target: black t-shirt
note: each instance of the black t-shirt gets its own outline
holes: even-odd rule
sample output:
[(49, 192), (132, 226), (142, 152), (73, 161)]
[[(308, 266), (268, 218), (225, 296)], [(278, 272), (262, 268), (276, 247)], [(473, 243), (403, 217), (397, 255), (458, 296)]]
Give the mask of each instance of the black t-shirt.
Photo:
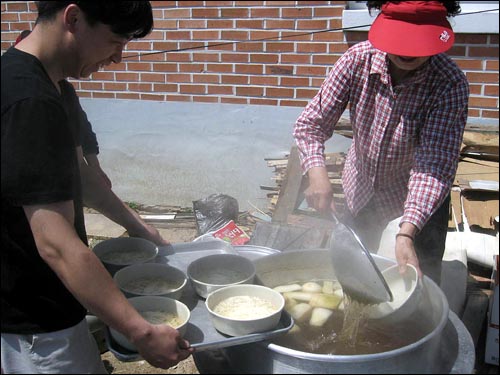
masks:
[(22, 205), (47, 204), (72, 200), (75, 208), (75, 229), (83, 242), (87, 244), (82, 205), (81, 188), (75, 142), (60, 95), (37, 58), (11, 47), (1, 58), (1, 199), (2, 203), (1, 220), (1, 332), (23, 334), (49, 332), (71, 327), (85, 318), (86, 310), (72, 295), (53, 271), (40, 257), (28, 222), (23, 210)]
[(83, 155), (92, 154), (98, 154), (99, 150), (96, 135), (93, 131), (91, 124), (82, 108), (77, 94), (72, 84), (65, 80), (58, 82), (61, 89), (61, 97), (69, 118), (70, 120), (70, 125), (75, 128), (75, 134), (77, 137), (77, 145), (82, 147)]

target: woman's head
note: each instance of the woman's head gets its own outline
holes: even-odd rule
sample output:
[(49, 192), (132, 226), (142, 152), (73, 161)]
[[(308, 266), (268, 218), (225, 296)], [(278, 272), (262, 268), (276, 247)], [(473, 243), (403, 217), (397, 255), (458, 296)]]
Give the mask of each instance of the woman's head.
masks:
[(374, 47), (390, 54), (407, 57), (423, 57), (430, 56), (447, 51), (454, 45), (454, 34), (451, 26), (446, 16), (454, 16), (460, 12), (460, 7), (458, 1), (368, 1), (367, 5), (370, 11), (374, 9), (380, 9), (380, 13), (371, 26), (368, 37)]

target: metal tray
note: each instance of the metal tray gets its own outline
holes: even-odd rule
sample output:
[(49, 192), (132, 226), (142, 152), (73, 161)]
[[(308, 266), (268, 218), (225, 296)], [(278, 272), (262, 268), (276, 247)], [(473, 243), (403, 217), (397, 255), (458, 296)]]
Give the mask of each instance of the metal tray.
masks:
[[(287, 332), (294, 326), (293, 318), (283, 309), (280, 321), (275, 330), (235, 337), (225, 335), (218, 332), (212, 325), (209, 314), (205, 306), (205, 300), (199, 297), (189, 282), (183, 292), (180, 301), (186, 304), (192, 313), (184, 338), (188, 340), (197, 352), (218, 349), (230, 346), (250, 343), (270, 339)], [(159, 263), (165, 263), (178, 268), (185, 272), (192, 261), (204, 256), (222, 253), (237, 253), (252, 260), (278, 252), (278, 250), (256, 246), (233, 246), (221, 240), (203, 241), (189, 243), (175, 244), (159, 248), (159, 254), (155, 261)], [(140, 355), (136, 352), (132, 352), (122, 347), (112, 339), (107, 328), (105, 334), (109, 350), (121, 361), (126, 362), (140, 360)]]
[[(194, 324), (188, 323), (187, 332), (184, 338), (188, 340), (192, 347), (196, 349), (196, 353), (202, 352), (206, 350), (216, 350), (231, 346), (251, 343), (271, 339), (287, 332), (292, 328), (294, 323), (289, 314), (283, 311), (280, 321), (276, 329), (262, 333), (258, 333), (235, 337), (224, 335), (215, 330), (212, 326), (207, 326), (212, 323), (207, 321), (202, 330)], [(128, 350), (116, 342), (111, 335), (107, 326), (105, 329), (105, 337), (108, 348), (114, 355), (118, 359), (123, 362), (129, 362), (142, 360), (141, 354)]]

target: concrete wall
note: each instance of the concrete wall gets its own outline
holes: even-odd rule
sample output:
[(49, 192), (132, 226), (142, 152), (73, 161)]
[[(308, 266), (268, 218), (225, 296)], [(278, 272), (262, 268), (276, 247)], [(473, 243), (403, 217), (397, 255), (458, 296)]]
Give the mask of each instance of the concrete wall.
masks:
[[(99, 160), (113, 182), (113, 189), (124, 201), (156, 205), (178, 205), (191, 208), (193, 201), (215, 193), (225, 193), (237, 199), (241, 210), (250, 209), (252, 204), (262, 209), (267, 209), (266, 191), (260, 190), (261, 185), (274, 186), (274, 170), (268, 166), (264, 158), (281, 158), (288, 154), (293, 142), (292, 127), (302, 108), (245, 105), (159, 102), (145, 101), (98, 99), (81, 99), (82, 104), (97, 135), (100, 148)], [(327, 152), (345, 152), (351, 143), (350, 139), (335, 135), (327, 144)]]

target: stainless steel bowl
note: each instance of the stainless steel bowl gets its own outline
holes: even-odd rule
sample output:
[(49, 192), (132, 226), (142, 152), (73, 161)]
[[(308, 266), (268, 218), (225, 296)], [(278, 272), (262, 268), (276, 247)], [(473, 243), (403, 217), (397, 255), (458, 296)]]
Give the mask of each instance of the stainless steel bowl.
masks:
[[(139, 313), (143, 313), (149, 311), (155, 311), (173, 314), (178, 317), (180, 324), (175, 327), (183, 337), (186, 332), (189, 320), (191, 316), (189, 308), (183, 303), (177, 300), (161, 296), (142, 296), (140, 297), (135, 297), (128, 299), (128, 300)], [(136, 347), (122, 334), (114, 329), (110, 327), (110, 333), (113, 339), (124, 348), (133, 351), (137, 351)]]
[[(115, 273), (113, 279), (118, 286), (127, 297), (132, 297), (148, 295), (158, 295), (175, 299), (179, 299), (181, 297), (183, 290), (187, 284), (187, 276), (179, 269), (165, 264), (155, 263), (144, 263), (125, 267)], [(134, 285), (134, 282), (144, 284), (144, 285)]]
[(197, 294), (203, 298), (207, 298), (208, 294), (216, 290), (229, 285), (242, 284), (252, 284), (255, 276), (255, 267), (252, 261), (242, 256), (233, 254), (214, 254), (197, 259), (189, 264), (187, 270), (187, 274)]
[(98, 257), (109, 272), (112, 275), (122, 268), (131, 265), (149, 262), (155, 259), (158, 254), (158, 247), (152, 242), (145, 239), (133, 237), (121, 237), (104, 240), (93, 247), (93, 251)]

